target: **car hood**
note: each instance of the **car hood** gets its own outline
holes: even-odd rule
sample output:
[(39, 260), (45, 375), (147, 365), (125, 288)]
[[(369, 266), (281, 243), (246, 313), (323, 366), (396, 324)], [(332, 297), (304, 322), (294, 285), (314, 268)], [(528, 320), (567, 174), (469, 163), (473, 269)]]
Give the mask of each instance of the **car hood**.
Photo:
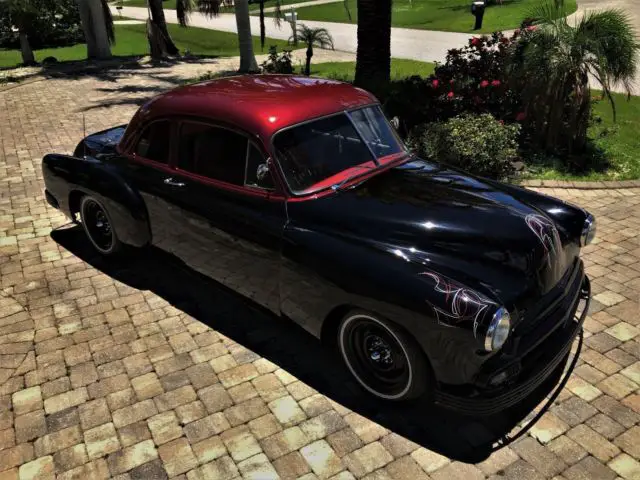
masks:
[(460, 283), (497, 302), (526, 309), (526, 299), (536, 299), (548, 292), (556, 284), (579, 253), (579, 246), (574, 233), (569, 232), (531, 202), (531, 193), (527, 203), (505, 187), (435, 164), (416, 160), (380, 173), (356, 186), (313, 200), (290, 203), (288, 208), (291, 224), (317, 230), (383, 250), (411, 264), (417, 273), (434, 279), (437, 288), (438, 276)]

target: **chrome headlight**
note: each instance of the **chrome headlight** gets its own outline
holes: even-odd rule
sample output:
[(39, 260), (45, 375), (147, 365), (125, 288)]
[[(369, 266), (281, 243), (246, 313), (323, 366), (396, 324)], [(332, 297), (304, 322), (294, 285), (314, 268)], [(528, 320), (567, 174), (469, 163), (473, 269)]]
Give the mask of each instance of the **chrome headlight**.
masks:
[(501, 348), (504, 344), (509, 336), (511, 325), (511, 320), (509, 312), (504, 307), (500, 307), (493, 316), (486, 334), (484, 344), (485, 351), (495, 351)]
[(581, 246), (585, 246), (591, 243), (594, 238), (596, 234), (596, 221), (592, 214), (588, 214), (583, 226), (581, 237)]

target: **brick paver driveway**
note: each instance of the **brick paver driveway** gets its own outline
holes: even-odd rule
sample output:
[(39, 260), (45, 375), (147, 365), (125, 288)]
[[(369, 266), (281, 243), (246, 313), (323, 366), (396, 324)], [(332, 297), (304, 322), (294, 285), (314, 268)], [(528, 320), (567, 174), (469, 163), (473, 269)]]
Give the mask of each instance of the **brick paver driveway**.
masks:
[(520, 422), (531, 406), (481, 421), (415, 405), (396, 407), (374, 402), (355, 386), (332, 355), (297, 327), (267, 315), (159, 252), (148, 251), (121, 262), (105, 262), (92, 253), (78, 228), (63, 227), (66, 219), (43, 202), (40, 160), (46, 151), (71, 151), (83, 133), (81, 111), (85, 111), (88, 132), (126, 122), (135, 109), (135, 102), (174, 81), (190, 69), (184, 66), (121, 71), (90, 77), (50, 79), (0, 93), (0, 478), (158, 478), (219, 479), (236, 478), (337, 478), (404, 479), (547, 478), (586, 479), (640, 478), (640, 345), (638, 336), (640, 277), (640, 190), (544, 190), (587, 207), (599, 218), (599, 239), (584, 254), (593, 285), (594, 300), (581, 361), (556, 403), (525, 437), (490, 455), (489, 445)]

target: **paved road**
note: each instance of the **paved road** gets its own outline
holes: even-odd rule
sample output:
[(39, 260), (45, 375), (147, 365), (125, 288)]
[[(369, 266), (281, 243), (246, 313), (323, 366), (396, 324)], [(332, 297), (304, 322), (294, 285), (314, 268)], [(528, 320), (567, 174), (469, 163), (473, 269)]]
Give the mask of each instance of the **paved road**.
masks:
[(45, 204), (40, 159), (46, 152), (71, 152), (83, 133), (82, 111), (86, 111), (86, 131), (95, 131), (127, 122), (141, 101), (203, 70), (225, 70), (237, 64), (237, 58), (100, 71), (96, 76), (64, 77), (20, 85), (0, 95), (0, 478), (118, 479), (230, 479), (447, 480), (635, 479), (640, 478), (640, 316), (640, 188), (600, 190), (543, 189), (591, 210), (600, 221), (597, 242), (585, 249), (583, 256), (595, 296), (585, 326), (585, 345), (578, 366), (550, 411), (519, 441), (488, 456), (487, 444), (516, 423), (524, 411), (487, 418), (463, 418), (421, 405), (396, 406), (374, 402), (358, 388), (331, 354), (301, 329), (255, 310), (242, 300), (157, 251), (142, 252), (131, 260), (106, 262), (93, 253), (79, 228), (64, 228), (65, 216)]
[[(309, 1), (291, 4), (287, 5), (283, 5), (281, 9), (284, 12), (289, 10), (293, 8), (293, 9), (301, 7), (305, 7), (324, 4), (341, 2), (344, 0), (313, 0)], [(269, 7), (264, 9), (265, 13), (270, 13), (275, 11), (277, 9), (274, 7)]]

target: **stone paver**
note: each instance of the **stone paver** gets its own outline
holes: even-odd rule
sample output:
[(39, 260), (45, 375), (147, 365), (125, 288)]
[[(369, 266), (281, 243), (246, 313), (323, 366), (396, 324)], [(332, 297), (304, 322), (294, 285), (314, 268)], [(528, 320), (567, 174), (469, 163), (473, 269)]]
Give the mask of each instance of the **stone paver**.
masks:
[[(287, 356), (263, 358), (251, 349), (269, 343), (278, 346), (277, 320), (260, 318), (259, 327), (246, 333), (216, 327), (240, 320), (241, 305), (216, 292), (220, 319), (200, 315), (188, 296), (175, 304), (138, 284), (122, 280), (136, 268), (128, 265), (111, 276), (102, 272), (94, 256), (89, 264), (55, 241), (65, 231), (50, 233), (67, 222), (60, 213), (44, 204), (40, 160), (46, 152), (71, 152), (83, 134), (83, 110), (88, 133), (126, 122), (143, 99), (202, 71), (229, 68), (235, 60), (221, 60), (171, 66), (127, 68), (76, 78), (53, 78), (0, 93), (0, 478), (109, 478), (220, 478), (368, 478), (375, 479), (480, 478), (638, 478), (640, 467), (640, 322), (640, 189), (580, 190), (545, 188), (540, 191), (586, 207), (598, 217), (599, 233), (596, 242), (585, 249), (583, 258), (592, 280), (594, 298), (585, 329), (585, 345), (577, 369), (553, 407), (521, 441), (467, 463), (449, 457), (436, 441), (449, 435), (459, 447), (463, 427), (476, 431), (476, 442), (484, 427), (473, 420), (439, 421), (438, 417), (411, 407), (368, 408), (366, 394), (349, 404), (349, 396), (323, 395), (337, 371), (317, 374), (327, 357), (308, 359), (307, 347), (290, 346), (296, 361), (286, 364)], [(422, 441), (434, 424), (438, 434)], [(344, 389), (357, 392), (347, 379)]]

